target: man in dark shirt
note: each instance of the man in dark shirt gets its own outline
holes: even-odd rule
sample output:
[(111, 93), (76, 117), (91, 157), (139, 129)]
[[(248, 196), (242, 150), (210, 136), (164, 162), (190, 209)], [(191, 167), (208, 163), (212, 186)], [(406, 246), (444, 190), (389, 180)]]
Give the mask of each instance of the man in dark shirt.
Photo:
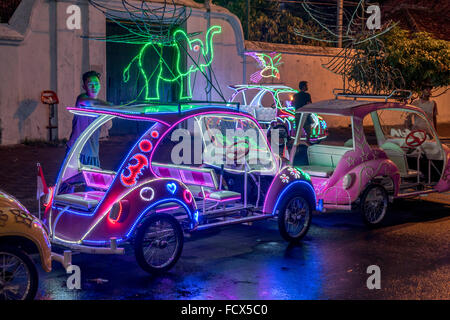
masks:
[(300, 113), (298, 113), (299, 109), (303, 107), (305, 105), (312, 102), (310, 94), (307, 92), (308, 90), (307, 82), (305, 81), (300, 81), (299, 84), (299, 88), (300, 92), (296, 93), (294, 97), (293, 105), (296, 111), (295, 121), (296, 125), (297, 129), (298, 128), (300, 116)]
[[(311, 118), (312, 117), (308, 116), (304, 123), (304, 127), (306, 135), (306, 140), (304, 141), (301, 140), (302, 132), (299, 137), (296, 154), (294, 157), (294, 165), (308, 165), (307, 149), (309, 145), (309, 141), (308, 139), (310, 135)], [(299, 81), (299, 88), (300, 92), (296, 93), (294, 97), (293, 105), (296, 111), (295, 120), (296, 128), (298, 128), (301, 114), (300, 110), (303, 106), (312, 102), (310, 94), (307, 92), (308, 90), (307, 81)]]

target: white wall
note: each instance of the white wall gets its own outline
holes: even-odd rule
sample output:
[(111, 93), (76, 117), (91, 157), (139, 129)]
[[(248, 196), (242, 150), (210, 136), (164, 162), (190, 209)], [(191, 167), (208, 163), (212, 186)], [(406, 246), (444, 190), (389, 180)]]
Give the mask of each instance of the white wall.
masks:
[[(73, 105), (77, 96), (81, 91), (81, 74), (91, 68), (103, 74), (101, 98), (106, 98), (106, 47), (104, 42), (82, 39), (81, 35), (104, 36), (106, 27), (105, 16), (94, 8), (87, 5), (85, 1), (69, 1), (23, 0), (16, 11), (9, 24), (0, 24), (0, 112), (1, 144), (14, 144), (26, 139), (47, 139), (48, 107), (40, 102), (40, 91), (51, 89), (57, 92), (60, 102), (58, 108), (59, 138), (66, 138), (70, 135), (72, 115), (63, 107)], [(198, 4), (194, 7), (186, 27), (188, 32), (204, 32), (199, 37), (204, 39), (209, 19), (211, 25), (222, 25), (222, 33), (214, 37), (215, 58), (212, 67), (225, 98), (229, 98), (232, 92), (227, 86), (231, 84), (249, 83), (249, 75), (258, 70), (254, 59), (244, 55), (244, 51), (282, 52), (284, 64), (280, 67), (281, 79), (278, 81), (297, 89), (299, 79), (309, 81), (309, 88), (313, 101), (332, 98), (332, 89), (340, 87), (341, 78), (320, 66), (336, 53), (336, 49), (301, 46), (278, 45), (244, 41), (241, 26), (238, 19), (223, 8), (213, 6), (210, 15)], [(66, 26), (67, 7), (72, 4), (79, 4), (82, 11), (82, 30), (68, 30)], [(436, 99), (439, 110), (439, 123), (450, 122), (450, 111), (447, 107), (450, 101), (450, 91)], [(199, 72), (193, 89), (194, 99), (203, 100), (207, 98), (205, 91), (206, 81)], [(220, 96), (213, 89), (211, 99), (219, 102)], [(109, 1), (120, 6), (119, 0)]]

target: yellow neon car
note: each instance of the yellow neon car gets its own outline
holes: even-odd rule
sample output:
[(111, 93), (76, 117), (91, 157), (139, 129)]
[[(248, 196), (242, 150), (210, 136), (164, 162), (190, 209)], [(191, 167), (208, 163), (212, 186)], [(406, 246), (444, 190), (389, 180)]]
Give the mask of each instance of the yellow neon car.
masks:
[(43, 268), (46, 272), (50, 272), (52, 267), (51, 263), (52, 259), (51, 247), (46, 230), (38, 219), (31, 215), (25, 207), (16, 199), (10, 195), (0, 190), (0, 300), (17, 300), (32, 299), (35, 297), (38, 286), (38, 273), (35, 265), (29, 254), (39, 253), (41, 263)]

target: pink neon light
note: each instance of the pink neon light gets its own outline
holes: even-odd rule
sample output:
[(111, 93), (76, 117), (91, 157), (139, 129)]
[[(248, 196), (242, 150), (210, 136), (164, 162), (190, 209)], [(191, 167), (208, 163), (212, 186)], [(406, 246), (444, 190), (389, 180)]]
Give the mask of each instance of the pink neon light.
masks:
[[(116, 224), (119, 220), (122, 214), (123, 209), (121, 201), (119, 201), (119, 211), (118, 215), (116, 219), (111, 219), (111, 218), (108, 214), (108, 219), (112, 224)], [(111, 207), (111, 209), (110, 212), (112, 209)]]
[(139, 147), (142, 152), (150, 152), (152, 149), (152, 143), (148, 140), (147, 139), (143, 139), (139, 144)]
[[(192, 115), (188, 117), (183, 118), (171, 126), (162, 134), (160, 138), (156, 143), (154, 147), (153, 151), (149, 158), (149, 161), (151, 164), (154, 153), (162, 139), (168, 134), (170, 130), (175, 127), (180, 123), (184, 121), (189, 118), (203, 115), (212, 114), (217, 114), (217, 113), (233, 115), (242, 117), (243, 115), (239, 113), (235, 112), (217, 111), (208, 111), (210, 112), (205, 112)], [(258, 128), (262, 131), (262, 128), (255, 118), (249, 115), (244, 116), (251, 119), (256, 124)], [(271, 147), (266, 138), (266, 142), (273, 157), (274, 158), (276, 159)], [(153, 171), (152, 165), (148, 166), (154, 176), (159, 176)], [(278, 173), (279, 169), (278, 163), (276, 160), (275, 162), (276, 168)]]
[(116, 116), (121, 117), (132, 119), (150, 121), (154, 121), (169, 126), (169, 124), (168, 123), (156, 118), (147, 117), (130, 115), (120, 114), (120, 113), (102, 110), (98, 110), (100, 111), (89, 109), (89, 110), (81, 108), (67, 107), (66, 109), (70, 111), (71, 110), (78, 111), (82, 111), (91, 113), (102, 114), (112, 115)]
[(179, 208), (179, 206), (172, 206), (172, 207), (157, 209), (156, 212), (157, 213), (168, 211), (174, 210)]
[[(266, 194), (267, 196), (268, 194), (269, 196), (272, 187), (276, 179), (274, 178), (271, 183)], [(267, 212), (265, 211), (268, 198), (266, 195), (266, 197), (264, 201), (263, 208), (263, 212)], [(277, 173), (277, 174), (283, 170), (284, 168), (278, 172)]]
[(191, 202), (192, 204), (193, 198), (192, 193), (187, 189), (185, 189), (183, 193), (183, 197), (185, 201), (186, 202), (190, 204)]

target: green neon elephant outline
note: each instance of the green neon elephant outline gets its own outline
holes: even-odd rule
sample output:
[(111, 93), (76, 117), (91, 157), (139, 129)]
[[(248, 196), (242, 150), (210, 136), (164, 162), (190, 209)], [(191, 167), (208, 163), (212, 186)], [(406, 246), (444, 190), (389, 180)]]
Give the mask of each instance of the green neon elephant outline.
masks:
[[(168, 44), (164, 44), (152, 42), (147, 43), (142, 47), (137, 55), (132, 59), (123, 72), (123, 80), (126, 84), (130, 78), (130, 67), (137, 61), (140, 74), (144, 77), (145, 84), (138, 96), (145, 90), (145, 100), (160, 100), (160, 95), (159, 90), (161, 81), (170, 82), (178, 81), (180, 84), (178, 99), (181, 100), (192, 99), (191, 74), (198, 71), (205, 73), (206, 69), (210, 66), (214, 58), (213, 39), (214, 35), (222, 33), (222, 26), (211, 26), (207, 31), (205, 37), (205, 45), (201, 39), (196, 38), (191, 40), (183, 29), (177, 29), (173, 34), (173, 41)], [(202, 56), (205, 63), (195, 63), (190, 65), (184, 73), (180, 64), (181, 60), (181, 55), (182, 41), (186, 41), (189, 50), (200, 51), (199, 60)], [(158, 67), (154, 69), (152, 73), (148, 76), (144, 69), (143, 61), (146, 51), (151, 45), (159, 57)], [(175, 70), (173, 71), (167, 64), (162, 55), (162, 51), (164, 47), (171, 47), (175, 48), (176, 56)], [(156, 96), (149, 98), (149, 90), (150, 82), (158, 70), (156, 85)], [(164, 66), (174, 77), (168, 78), (163, 76)], [(185, 90), (184, 85), (186, 78), (186, 95), (184, 95)], [(210, 58), (207, 60), (208, 54)], [(194, 47), (198, 46), (197, 50)]]

